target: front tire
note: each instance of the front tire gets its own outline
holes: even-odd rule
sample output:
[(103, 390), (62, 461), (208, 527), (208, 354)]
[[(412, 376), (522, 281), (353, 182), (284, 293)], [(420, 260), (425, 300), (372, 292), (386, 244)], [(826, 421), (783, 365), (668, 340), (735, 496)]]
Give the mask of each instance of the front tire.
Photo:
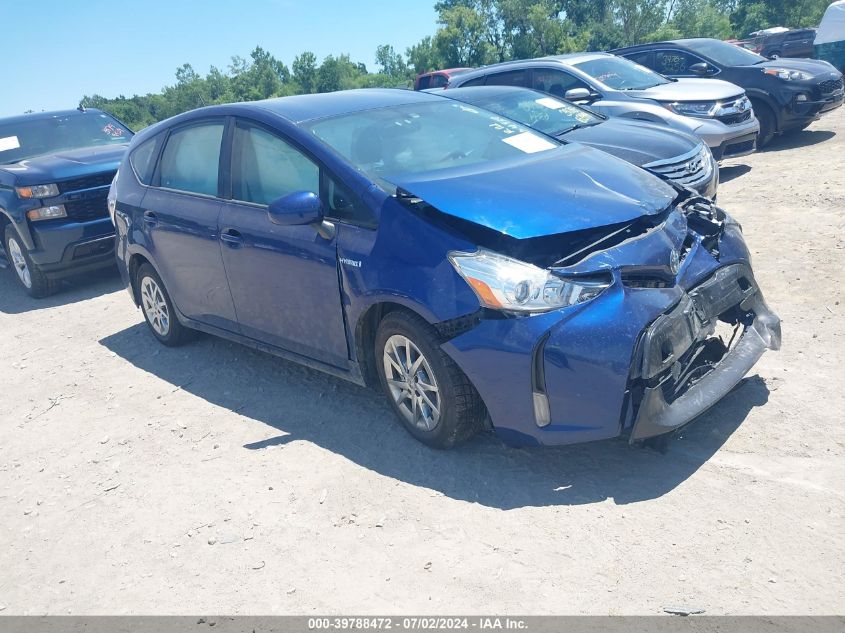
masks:
[(180, 323), (172, 302), (159, 275), (149, 264), (144, 264), (139, 268), (136, 278), (136, 287), (146, 323), (157, 340), (167, 346), (174, 347), (184, 344), (190, 337), (191, 331)]
[(428, 323), (418, 316), (404, 311), (396, 311), (388, 314), (380, 323), (375, 340), (375, 353), (380, 381), (391, 406), (408, 432), (421, 442), (435, 448), (448, 448), (467, 440), (481, 429), (486, 415), (486, 410), (482, 400), (468, 378), (447, 354), (440, 349), (438, 333)]
[(10, 266), (14, 269), (15, 277), (22, 288), (33, 298), (43, 298), (55, 293), (59, 282), (48, 277), (31, 259), (18, 233), (12, 226), (8, 225), (5, 230), (4, 237), (4, 247)]
[(769, 144), (773, 138), (776, 132), (776, 121), (774, 113), (769, 106), (761, 102), (755, 101), (752, 104), (754, 111), (760, 125), (760, 130), (757, 144), (758, 148), (762, 148)]

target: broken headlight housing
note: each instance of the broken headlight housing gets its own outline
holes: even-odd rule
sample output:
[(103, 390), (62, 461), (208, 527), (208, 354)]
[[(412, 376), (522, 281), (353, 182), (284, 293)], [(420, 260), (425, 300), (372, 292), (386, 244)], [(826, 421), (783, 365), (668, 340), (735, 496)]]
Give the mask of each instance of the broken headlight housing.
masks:
[(449, 253), (449, 260), (474, 291), (483, 306), (498, 310), (528, 313), (545, 312), (582, 303), (596, 297), (613, 283), (610, 274), (564, 277), (525, 262), (490, 251), (482, 249), (474, 253), (456, 252)]

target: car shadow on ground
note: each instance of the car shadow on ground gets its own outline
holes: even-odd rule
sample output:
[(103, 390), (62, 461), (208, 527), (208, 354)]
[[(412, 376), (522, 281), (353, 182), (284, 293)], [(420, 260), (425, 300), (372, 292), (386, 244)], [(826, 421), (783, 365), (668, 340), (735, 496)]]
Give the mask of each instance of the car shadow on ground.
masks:
[(774, 137), (767, 146), (758, 151), (767, 152), (795, 149), (822, 143), (836, 136), (835, 131), (823, 130), (805, 130), (801, 131), (790, 132), (780, 135)]
[(719, 180), (720, 184), (723, 184), (748, 173), (751, 171), (751, 166), (744, 164), (732, 164), (734, 165), (721, 166), (719, 170)]
[(84, 301), (119, 290), (123, 287), (121, 279), (116, 267), (106, 268), (63, 280), (58, 290), (54, 295), (41, 299), (34, 299), (27, 294), (14, 277), (15, 271), (10, 268), (0, 268), (0, 313), (11, 314), (20, 314)]
[(424, 447), (403, 430), (379, 393), (214, 337), (204, 336), (185, 347), (174, 349), (158, 345), (142, 323), (100, 340), (101, 344), (136, 367), (158, 377), (186, 392), (259, 423), (256, 430), (272, 427), (266, 438), (244, 445), (245, 461), (248, 453), (300, 441), (312, 442), (380, 475), (440, 492), (447, 497), (502, 509), (543, 506), (587, 504), (612, 499), (619, 505), (657, 498), (670, 491), (696, 472), (725, 442), (753, 409), (766, 403), (769, 392), (762, 378), (750, 377), (680, 435), (669, 438), (664, 452), (630, 445), (622, 439), (565, 447), (512, 448), (503, 444), (491, 434), (485, 434), (453, 450), (439, 451)]

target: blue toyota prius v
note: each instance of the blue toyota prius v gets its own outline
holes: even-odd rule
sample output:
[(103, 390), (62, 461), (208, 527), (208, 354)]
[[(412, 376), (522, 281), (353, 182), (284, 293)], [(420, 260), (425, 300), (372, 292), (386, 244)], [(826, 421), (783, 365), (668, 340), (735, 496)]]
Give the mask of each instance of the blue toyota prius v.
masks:
[(447, 448), (484, 429), (494, 429), (506, 442), (525, 444), (565, 444), (625, 435), (636, 441), (669, 432), (691, 421), (732, 389), (766, 350), (780, 347), (780, 321), (767, 307), (753, 274), (740, 225), (711, 201), (598, 150), (556, 140), (486, 110), (435, 95), (398, 90), (360, 90), (204, 108), (169, 119), (134, 136), (108, 199), (117, 230), (117, 256), (124, 281), (155, 337), (167, 346), (181, 344), (195, 330), (222, 336), (365, 385), (380, 386), (404, 427), (420, 442)]

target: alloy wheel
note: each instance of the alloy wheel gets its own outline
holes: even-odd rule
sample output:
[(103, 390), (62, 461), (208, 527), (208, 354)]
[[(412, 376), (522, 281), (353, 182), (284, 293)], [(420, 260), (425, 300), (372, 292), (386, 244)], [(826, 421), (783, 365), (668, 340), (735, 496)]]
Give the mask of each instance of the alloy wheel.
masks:
[(30, 271), (25, 258), (21, 249), (15, 238), (10, 238), (8, 241), (9, 256), (12, 264), (20, 280), (27, 289), (32, 288), (32, 279)]
[(170, 317), (168, 307), (162, 291), (155, 279), (148, 277), (144, 277), (141, 283), (141, 295), (143, 310), (148, 320), (154, 331), (162, 337), (166, 337), (170, 329)]
[(441, 401), (439, 388), (430, 364), (417, 346), (405, 336), (396, 333), (386, 341), (383, 356), (383, 365), (387, 385), (397, 407), (409, 423), (422, 430), (431, 431), (436, 428), (440, 420), (441, 410)]

